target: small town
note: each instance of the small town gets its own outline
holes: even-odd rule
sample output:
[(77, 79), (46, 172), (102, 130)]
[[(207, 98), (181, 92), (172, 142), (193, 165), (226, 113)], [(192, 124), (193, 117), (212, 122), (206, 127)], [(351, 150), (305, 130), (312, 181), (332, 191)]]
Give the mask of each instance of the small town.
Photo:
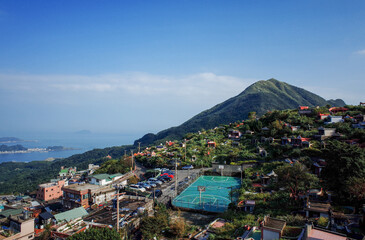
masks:
[(76, 0), (0, 0), (0, 240), (365, 240), (365, 0), (274, 0)]
[(188, 134), (183, 141), (167, 141), (145, 147), (139, 146), (117, 159), (108, 154), (101, 165), (89, 164), (87, 169), (78, 169), (72, 166), (62, 166), (55, 178), (39, 185), (37, 190), (21, 195), (2, 195), (0, 201), (0, 239), (81, 239), (76, 237), (86, 231), (109, 231), (124, 239), (236, 239), (254, 240), (265, 239), (323, 239), (327, 240), (342, 239), (364, 239), (365, 213), (364, 151), (365, 145), (365, 107), (362, 103), (358, 106), (332, 107), (315, 107), (299, 106), (297, 110), (269, 111), (260, 118), (252, 111), (246, 120)]

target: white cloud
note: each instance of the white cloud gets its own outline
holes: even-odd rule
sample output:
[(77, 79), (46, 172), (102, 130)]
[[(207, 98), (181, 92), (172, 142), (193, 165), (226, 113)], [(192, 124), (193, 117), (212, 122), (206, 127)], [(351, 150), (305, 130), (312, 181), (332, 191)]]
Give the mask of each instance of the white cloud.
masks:
[(365, 48), (364, 50), (360, 50), (356, 52), (356, 54), (363, 55), (365, 55)]
[(183, 96), (218, 96), (216, 95), (232, 96), (242, 91), (251, 83), (255, 81), (254, 79), (242, 79), (230, 76), (218, 75), (211, 73), (201, 73), (184, 76), (175, 76), (153, 75), (145, 73), (126, 73), (122, 74), (108, 74), (91, 76), (79, 75), (12, 75), (0, 74), (0, 89), (19, 91), (29, 91), (46, 92), (53, 91), (76, 92), (83, 92), (90, 93), (94, 92), (105, 93), (123, 93), (137, 96), (146, 95), (152, 96), (161, 94)]

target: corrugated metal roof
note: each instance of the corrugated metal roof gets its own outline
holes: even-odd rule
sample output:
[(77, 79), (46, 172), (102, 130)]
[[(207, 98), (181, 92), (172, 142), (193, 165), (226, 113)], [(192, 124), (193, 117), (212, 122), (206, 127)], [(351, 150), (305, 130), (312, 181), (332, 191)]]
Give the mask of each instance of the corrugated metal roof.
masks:
[(3, 216), (5, 218), (9, 217), (11, 215), (17, 215), (22, 213), (23, 209), (10, 209), (0, 212), (0, 216)]
[(87, 211), (82, 207), (79, 207), (65, 212), (54, 215), (54, 216), (58, 222), (66, 220), (67, 221), (68, 221), (81, 217), (88, 215)]

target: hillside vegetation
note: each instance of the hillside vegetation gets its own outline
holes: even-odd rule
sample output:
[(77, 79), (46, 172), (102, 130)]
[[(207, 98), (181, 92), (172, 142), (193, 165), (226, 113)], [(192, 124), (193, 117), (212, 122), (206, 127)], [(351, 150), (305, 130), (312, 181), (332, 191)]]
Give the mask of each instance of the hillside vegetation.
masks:
[(259, 117), (269, 111), (276, 110), (293, 109), (302, 105), (311, 107), (331, 105), (332, 106), (343, 106), (346, 104), (340, 99), (327, 101), (321, 97), (304, 89), (296, 87), (274, 79), (270, 79), (266, 81), (259, 81), (251, 85), (240, 94), (225, 101), (207, 110), (202, 112), (179, 126), (167, 129), (155, 134), (150, 133), (135, 141), (135, 146), (139, 142), (146, 145), (161, 140), (167, 140), (180, 139), (189, 132), (196, 132), (205, 129), (213, 128), (222, 124), (228, 124), (235, 121), (247, 119), (249, 112), (256, 112)]

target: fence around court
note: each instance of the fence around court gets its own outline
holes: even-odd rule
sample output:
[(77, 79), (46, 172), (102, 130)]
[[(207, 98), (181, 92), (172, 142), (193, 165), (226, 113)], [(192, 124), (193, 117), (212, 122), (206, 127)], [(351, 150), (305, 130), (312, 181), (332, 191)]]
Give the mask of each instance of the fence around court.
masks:
[(191, 178), (186, 177), (184, 180), (179, 182), (178, 184), (177, 191), (177, 195), (178, 195), (185, 190), (188, 186), (202, 175), (203, 175), (203, 171), (202, 170), (198, 171), (200, 172), (194, 173), (189, 177)]
[(174, 199), (173, 201), (173, 205), (176, 207), (186, 208), (189, 209), (199, 210), (211, 212), (223, 212), (227, 210), (228, 206), (227, 204), (223, 204), (219, 202), (219, 200), (216, 201), (216, 203), (205, 203), (204, 201), (195, 203), (190, 201), (186, 201), (178, 199)]

